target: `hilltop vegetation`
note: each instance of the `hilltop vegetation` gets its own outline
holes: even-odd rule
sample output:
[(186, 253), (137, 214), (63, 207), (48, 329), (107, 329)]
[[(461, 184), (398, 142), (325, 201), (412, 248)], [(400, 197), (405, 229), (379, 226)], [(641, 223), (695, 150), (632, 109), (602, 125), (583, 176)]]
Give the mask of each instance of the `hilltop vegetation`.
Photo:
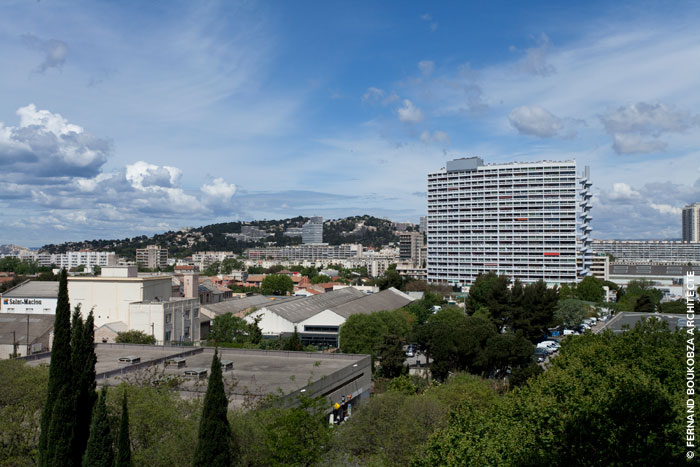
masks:
[[(309, 218), (300, 216), (292, 218), (277, 220), (263, 220), (247, 222), (239, 221), (215, 224), (145, 236), (111, 240), (101, 239), (45, 245), (40, 250), (49, 253), (59, 253), (84, 249), (99, 251), (115, 251), (117, 255), (134, 260), (136, 249), (144, 248), (148, 245), (157, 245), (168, 249), (170, 256), (184, 257), (200, 251), (230, 251), (241, 255), (246, 248), (261, 247), (273, 244), (279, 246), (301, 244), (301, 237), (288, 237), (283, 235), (284, 231), (291, 227), (301, 227)], [(324, 221), (324, 242), (334, 245), (345, 243), (360, 243), (365, 246), (377, 248), (392, 242), (399, 242), (393, 223), (388, 220), (365, 215)], [(240, 239), (226, 234), (240, 234), (243, 225), (254, 226), (269, 233), (268, 237), (256, 241)]]

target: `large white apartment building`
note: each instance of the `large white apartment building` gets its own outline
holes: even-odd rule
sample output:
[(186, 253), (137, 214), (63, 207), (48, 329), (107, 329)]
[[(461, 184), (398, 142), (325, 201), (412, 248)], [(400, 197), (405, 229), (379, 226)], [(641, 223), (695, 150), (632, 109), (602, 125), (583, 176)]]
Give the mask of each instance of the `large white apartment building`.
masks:
[[(478, 157), (450, 160), (442, 170), (428, 175), (427, 198), (427, 281), (469, 285), (481, 274), (491, 271), (527, 282), (542, 280), (550, 284), (575, 282), (579, 277), (590, 273), (590, 194), (590, 183), (587, 172), (578, 180), (575, 161), (548, 161), (529, 163), (486, 164)], [(582, 265), (577, 270), (577, 256)]]
[(60, 254), (54, 254), (43, 252), (37, 253), (30, 256), (25, 256), (26, 259), (37, 261), (40, 266), (45, 266), (49, 267), (53, 265), (59, 268), (71, 269), (82, 265), (83, 266), (91, 267), (98, 266), (102, 267), (116, 264), (117, 260), (115, 252), (93, 251), (84, 250), (82, 251), (71, 251)]
[(623, 240), (593, 240), (592, 245), (593, 251), (599, 253), (606, 253), (612, 255), (618, 260), (637, 262), (680, 263), (687, 263), (700, 264), (700, 242), (668, 241), (651, 240), (647, 241)]

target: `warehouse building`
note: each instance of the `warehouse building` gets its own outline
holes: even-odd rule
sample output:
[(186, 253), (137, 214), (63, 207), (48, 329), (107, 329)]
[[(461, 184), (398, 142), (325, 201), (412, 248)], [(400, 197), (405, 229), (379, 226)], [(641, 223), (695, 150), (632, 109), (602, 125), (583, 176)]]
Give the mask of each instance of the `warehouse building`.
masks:
[(352, 287), (345, 287), (331, 292), (307, 297), (301, 299), (264, 307), (246, 316), (246, 321), (252, 323), (256, 318), (260, 318), (259, 325), (265, 337), (288, 336), (296, 329), (304, 345), (314, 345), (334, 347), (338, 345), (338, 337), (339, 329), (349, 316), (362, 313), (367, 314), (377, 311), (398, 309), (410, 303), (413, 299), (407, 295), (393, 288), (388, 289), (378, 293), (368, 295)]
[(57, 305), (58, 289), (58, 281), (32, 281), (28, 280), (1, 294), (0, 307), (0, 312), (4, 313), (45, 314), (55, 314), (55, 310)]

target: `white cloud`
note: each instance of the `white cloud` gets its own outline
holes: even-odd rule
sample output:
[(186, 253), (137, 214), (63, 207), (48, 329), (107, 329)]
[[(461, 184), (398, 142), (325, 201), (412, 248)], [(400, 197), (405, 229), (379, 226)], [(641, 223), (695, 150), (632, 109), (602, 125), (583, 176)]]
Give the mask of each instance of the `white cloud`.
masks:
[(201, 187), (201, 191), (207, 195), (224, 201), (229, 201), (236, 192), (236, 185), (227, 183), (224, 179), (220, 178), (215, 178), (211, 184), (206, 184)]
[(606, 131), (613, 136), (613, 149), (619, 154), (647, 153), (662, 152), (666, 150), (668, 145), (663, 141), (656, 139), (667, 133), (682, 133), (700, 124), (700, 118), (685, 111), (677, 110), (672, 106), (661, 103), (651, 104), (643, 102), (633, 104), (629, 104), (608, 111), (600, 117)]
[(428, 77), (432, 74), (434, 70), (434, 66), (435, 66), (433, 61), (425, 60), (418, 62), (418, 67), (421, 72), (424, 76)]
[(523, 106), (513, 109), (510, 113), (508, 118), (512, 126), (520, 133), (539, 137), (540, 138), (550, 138), (556, 136), (564, 126), (562, 119), (554, 115), (544, 108), (537, 106)]
[(38, 65), (36, 71), (42, 73), (51, 68), (61, 69), (64, 64), (68, 55), (69, 50), (67, 44), (62, 41), (54, 39), (44, 40), (32, 34), (26, 34), (21, 37), (27, 47), (41, 51), (44, 55), (44, 59), (42, 63)]
[(681, 215), (683, 209), (666, 204), (659, 204), (651, 203), (650, 206), (654, 209), (658, 211), (663, 214), (667, 214), (677, 216)]
[(409, 99), (404, 99), (402, 105), (398, 110), (398, 116), (400, 121), (407, 123), (417, 123), (423, 120), (423, 113), (419, 108), (415, 107), (413, 103)]
[(693, 116), (689, 112), (677, 110), (672, 106), (661, 103), (651, 104), (641, 102), (634, 104), (629, 104), (610, 111), (600, 117), (608, 133), (636, 133), (657, 136), (667, 132), (682, 132), (698, 125), (700, 120), (697, 116)]
[(547, 62), (547, 54), (550, 43), (548, 36), (546, 34), (542, 33), (538, 39), (538, 46), (526, 49), (525, 56), (518, 64), (518, 68), (522, 71), (532, 74), (542, 76), (547, 76), (555, 73), (556, 71), (555, 67)]
[(644, 139), (639, 135), (635, 134), (615, 133), (613, 136), (613, 143), (612, 147), (617, 154), (635, 154), (658, 153), (663, 152), (667, 149), (667, 145), (664, 141)]
[(167, 166), (160, 167), (143, 161), (140, 161), (126, 166), (126, 171), (125, 176), (133, 188), (144, 190), (150, 187), (154, 188), (156, 187), (171, 188), (179, 186), (179, 183), (182, 173), (178, 168)]
[(376, 87), (369, 87), (362, 97), (362, 101), (371, 103), (379, 101), (385, 94), (383, 90)]
[(423, 131), (420, 137), (421, 141), (425, 143), (435, 142), (440, 143), (449, 143), (450, 139), (448, 133), (439, 130), (435, 130), (432, 134), (428, 131)]
[(437, 29), (438, 25), (438, 23), (434, 21), (432, 15), (426, 13), (420, 16), (421, 20), (422, 20), (429, 23), (429, 25), (431, 32), (433, 32)]
[(618, 200), (633, 199), (640, 197), (640, 193), (627, 184), (622, 182), (614, 183), (612, 192), (609, 197), (614, 200)]
[(6, 174), (19, 174), (20, 179), (25, 178), (29, 175), (33, 177), (94, 176), (106, 161), (111, 151), (111, 145), (107, 140), (96, 138), (85, 132), (82, 127), (70, 123), (59, 114), (44, 110), (37, 110), (33, 103), (19, 108), (16, 112), (20, 119), (19, 126), (13, 127), (0, 124), (0, 165)]

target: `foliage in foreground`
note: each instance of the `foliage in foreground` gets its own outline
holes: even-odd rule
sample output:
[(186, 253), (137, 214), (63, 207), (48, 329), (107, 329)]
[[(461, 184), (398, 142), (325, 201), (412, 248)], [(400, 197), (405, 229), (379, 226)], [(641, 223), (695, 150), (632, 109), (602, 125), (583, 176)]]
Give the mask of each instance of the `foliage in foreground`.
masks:
[(451, 414), (449, 426), (441, 429), (433, 436), (425, 453), (414, 460), (414, 466), (451, 465), (563, 465), (573, 462), (578, 465), (679, 465), (683, 460), (683, 421), (682, 404), (684, 377), (683, 357), (685, 348), (684, 335), (672, 333), (662, 324), (655, 321), (641, 324), (623, 335), (609, 333), (568, 338), (550, 369), (524, 386), (508, 394), (486, 409), (465, 401)]

